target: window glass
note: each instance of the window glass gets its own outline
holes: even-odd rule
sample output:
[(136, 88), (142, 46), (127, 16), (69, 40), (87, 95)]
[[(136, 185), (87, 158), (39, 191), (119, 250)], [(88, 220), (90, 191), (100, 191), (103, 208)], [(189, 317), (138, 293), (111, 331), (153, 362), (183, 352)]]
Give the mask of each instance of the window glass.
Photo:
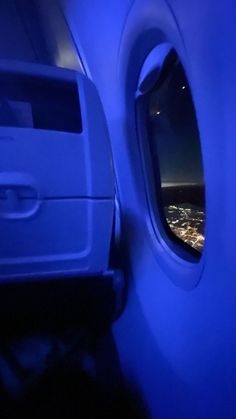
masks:
[(155, 86), (147, 95), (148, 113), (148, 134), (150, 150), (153, 166), (157, 198), (165, 227), (171, 238), (193, 250), (197, 255), (201, 253), (204, 245), (205, 203), (204, 181), (200, 140), (193, 102), (188, 82), (181, 64), (175, 51), (171, 50), (164, 62)]

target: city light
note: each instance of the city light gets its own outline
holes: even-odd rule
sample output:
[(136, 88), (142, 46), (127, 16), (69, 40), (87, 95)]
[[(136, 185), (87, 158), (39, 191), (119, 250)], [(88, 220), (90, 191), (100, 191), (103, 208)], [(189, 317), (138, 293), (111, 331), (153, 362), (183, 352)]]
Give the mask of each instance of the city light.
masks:
[(200, 252), (202, 251), (204, 244), (204, 224), (205, 216), (204, 211), (196, 207), (189, 206), (183, 204), (181, 205), (170, 205), (167, 207), (165, 207), (165, 214), (167, 222), (172, 232), (180, 239), (184, 241), (184, 242)]

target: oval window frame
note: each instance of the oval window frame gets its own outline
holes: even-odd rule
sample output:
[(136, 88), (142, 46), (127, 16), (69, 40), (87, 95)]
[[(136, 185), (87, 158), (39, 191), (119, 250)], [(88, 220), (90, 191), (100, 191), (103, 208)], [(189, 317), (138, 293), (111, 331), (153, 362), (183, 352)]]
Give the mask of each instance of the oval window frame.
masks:
[[(180, 55), (177, 49), (168, 42), (163, 42), (153, 48), (146, 58), (141, 69), (140, 76), (136, 93), (135, 108), (137, 134), (143, 174), (145, 183), (145, 191), (148, 208), (148, 230), (152, 246), (159, 263), (163, 269), (176, 285), (180, 286), (185, 289), (191, 289), (197, 285), (201, 278), (204, 267), (206, 240), (206, 224), (207, 220), (206, 201), (206, 192), (205, 195), (205, 226), (204, 230), (205, 236), (205, 241), (202, 253), (198, 258), (193, 253), (174, 240), (167, 233), (163, 221), (163, 214), (158, 204), (157, 199), (155, 180), (153, 170), (153, 164), (150, 152), (148, 137), (148, 131), (145, 123), (141, 123), (146, 120), (146, 112), (147, 106), (144, 100), (147, 89), (143, 93), (139, 87), (143, 84), (143, 75), (148, 76), (148, 67), (150, 67), (152, 72), (154, 67), (159, 68), (163, 61), (163, 51), (166, 51), (166, 57), (170, 49), (174, 48), (181, 62), (190, 89), (198, 127), (202, 161), (204, 184), (206, 190), (206, 182), (204, 166), (203, 150), (197, 110), (193, 95), (190, 81), (187, 72)], [(160, 60), (158, 58), (159, 54)]]

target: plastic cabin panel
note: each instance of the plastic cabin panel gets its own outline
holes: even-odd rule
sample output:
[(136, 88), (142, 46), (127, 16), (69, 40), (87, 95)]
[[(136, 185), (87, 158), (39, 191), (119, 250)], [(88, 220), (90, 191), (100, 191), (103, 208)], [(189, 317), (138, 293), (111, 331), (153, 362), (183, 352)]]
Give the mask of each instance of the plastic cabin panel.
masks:
[(0, 231), (5, 240), (0, 243), (0, 280), (19, 277), (45, 276), (101, 272), (107, 268), (113, 222), (114, 200), (114, 181), (108, 133), (101, 105), (95, 87), (86, 77), (73, 71), (44, 66), (19, 64), (10, 65), (6, 62), (0, 64), (0, 84), (1, 88), (0, 109)]

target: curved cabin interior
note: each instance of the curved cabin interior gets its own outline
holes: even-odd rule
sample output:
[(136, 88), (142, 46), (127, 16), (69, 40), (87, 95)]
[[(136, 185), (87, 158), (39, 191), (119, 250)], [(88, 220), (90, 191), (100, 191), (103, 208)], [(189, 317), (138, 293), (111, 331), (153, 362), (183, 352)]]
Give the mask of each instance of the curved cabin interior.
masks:
[(236, 5), (234, 1), (160, 0), (30, 0), (1, 0), (0, 5), (0, 388), (0, 418), (34, 418), (221, 419), (236, 419), (236, 226), (234, 182), (236, 175), (235, 152), (236, 119), (235, 115), (236, 75), (235, 69)]

